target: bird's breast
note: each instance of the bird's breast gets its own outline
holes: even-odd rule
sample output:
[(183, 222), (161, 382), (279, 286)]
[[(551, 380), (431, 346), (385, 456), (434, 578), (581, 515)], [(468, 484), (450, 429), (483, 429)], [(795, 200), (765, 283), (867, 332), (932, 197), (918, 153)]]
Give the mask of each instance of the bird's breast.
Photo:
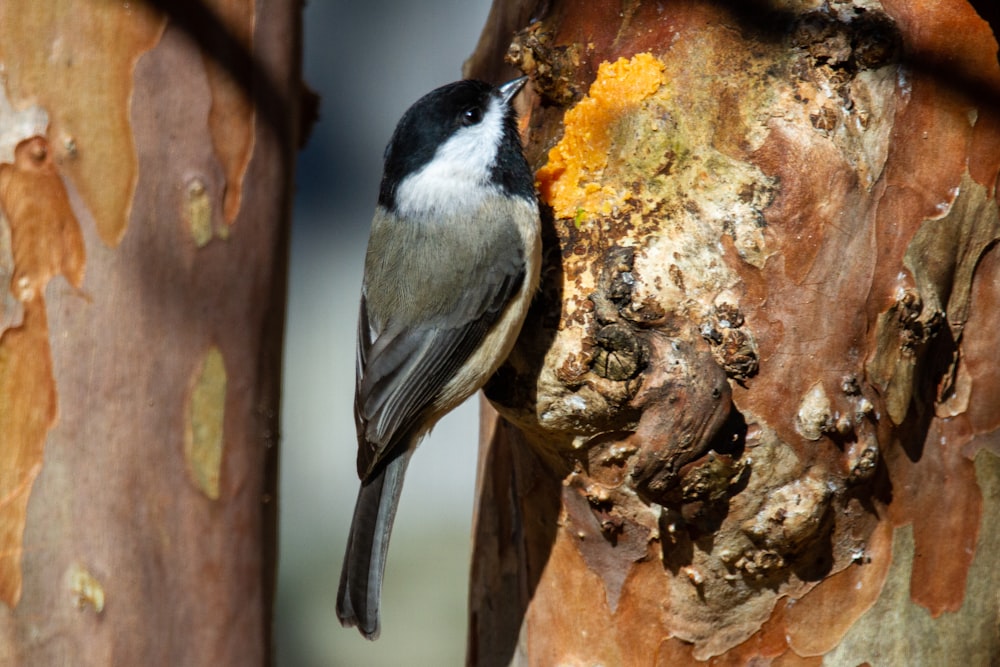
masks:
[(364, 288), (371, 321), (378, 329), (391, 320), (401, 326), (420, 326), (438, 318), (446, 322), (457, 313), (465, 312), (469, 294), (487, 289), (504, 274), (521, 271), (531, 250), (526, 247), (526, 237), (537, 237), (537, 232), (525, 234), (524, 226), (532, 226), (530, 210), (523, 201), (511, 202), (505, 197), (495, 195), (478, 206), (458, 214), (431, 214), (403, 217), (380, 207), (373, 220), (366, 260)]

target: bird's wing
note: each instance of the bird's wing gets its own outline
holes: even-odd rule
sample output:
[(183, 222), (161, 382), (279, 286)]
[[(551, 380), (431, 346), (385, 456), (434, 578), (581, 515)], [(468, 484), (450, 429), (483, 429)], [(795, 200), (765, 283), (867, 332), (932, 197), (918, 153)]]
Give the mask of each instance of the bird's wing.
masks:
[(381, 332), (372, 327), (363, 294), (359, 321), (355, 418), (359, 436), (358, 473), (363, 480), (368, 478), (375, 467), (398, 447), (403, 447), (419, 427), (426, 413), (442, 389), (477, 348), (526, 279), (523, 260), (476, 272), (460, 294), (450, 295), (455, 302), (448, 313), (416, 326), (394, 326), (390, 321)]

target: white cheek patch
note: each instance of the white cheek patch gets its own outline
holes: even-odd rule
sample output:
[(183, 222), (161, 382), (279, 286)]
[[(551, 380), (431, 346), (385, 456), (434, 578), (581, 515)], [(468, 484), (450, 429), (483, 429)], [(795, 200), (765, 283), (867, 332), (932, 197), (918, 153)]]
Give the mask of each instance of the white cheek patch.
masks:
[(482, 120), (474, 125), (461, 128), (438, 148), (432, 160), (418, 171), (406, 177), (400, 184), (396, 193), (396, 208), (401, 215), (437, 212), (445, 214), (464, 209), (472, 210), (480, 204), (484, 196), (495, 191), (489, 180), (490, 171), (495, 162), (502, 136), (504, 110), (498, 98), (492, 97)]

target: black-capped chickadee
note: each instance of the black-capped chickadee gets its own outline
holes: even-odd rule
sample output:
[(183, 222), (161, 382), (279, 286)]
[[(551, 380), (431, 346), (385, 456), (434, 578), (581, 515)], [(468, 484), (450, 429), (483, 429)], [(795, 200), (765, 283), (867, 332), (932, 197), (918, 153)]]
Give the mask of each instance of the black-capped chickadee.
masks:
[(482, 387), (510, 353), (538, 285), (541, 250), (539, 214), (532, 172), (524, 158), (511, 102), (527, 80), (522, 77), (497, 87), (475, 80), (458, 81), (432, 91), (409, 108), (399, 122), (385, 152), (383, 176), (367, 250), (359, 316), (355, 408), (358, 443), (358, 471), (362, 483), (356, 503), (341, 576), (337, 604), (338, 616), (344, 626), (356, 625), (364, 636), (374, 640), (379, 634), (380, 593), (390, 534), (407, 464), (419, 441), (441, 417)]

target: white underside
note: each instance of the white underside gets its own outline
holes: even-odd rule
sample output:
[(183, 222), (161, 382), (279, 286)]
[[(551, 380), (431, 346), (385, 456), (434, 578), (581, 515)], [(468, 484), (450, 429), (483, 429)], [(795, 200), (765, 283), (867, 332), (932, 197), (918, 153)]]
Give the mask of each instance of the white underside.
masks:
[(507, 358), (518, 336), (539, 283), (541, 259), (541, 244), (536, 204), (524, 200), (523, 205), (531, 210), (529, 215), (515, 217), (525, 252), (525, 279), (520, 290), (487, 335), (482, 343), (445, 386), (436, 402), (436, 411), (440, 415), (450, 411), (485, 384)]

